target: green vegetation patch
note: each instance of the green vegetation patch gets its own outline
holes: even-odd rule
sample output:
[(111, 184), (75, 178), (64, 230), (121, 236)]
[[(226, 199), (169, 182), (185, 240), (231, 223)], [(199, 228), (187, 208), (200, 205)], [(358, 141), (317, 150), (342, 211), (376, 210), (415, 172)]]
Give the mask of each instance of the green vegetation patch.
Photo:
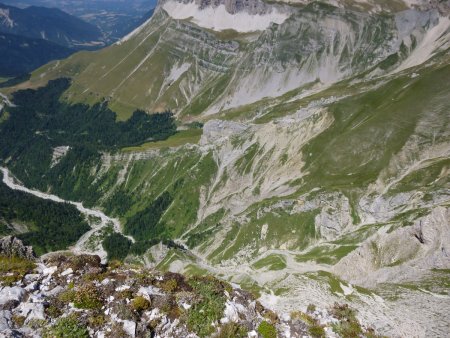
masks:
[(7, 285), (10, 285), (22, 279), (26, 274), (31, 272), (36, 266), (34, 262), (29, 260), (17, 257), (8, 257), (0, 255), (0, 282)]
[(43, 336), (45, 338), (88, 338), (89, 334), (88, 330), (85, 325), (82, 325), (78, 320), (75, 314), (67, 317), (62, 318), (58, 319), (54, 325), (44, 331)]
[(201, 300), (191, 308), (187, 314), (187, 324), (190, 330), (194, 331), (201, 337), (206, 337), (213, 333), (216, 329), (211, 325), (222, 318), (225, 307), (226, 298), (223, 291), (228, 287), (223, 282), (219, 281), (212, 277), (196, 277), (188, 281), (191, 288), (192, 286), (194, 292), (199, 295)]
[(270, 270), (282, 270), (286, 268), (286, 258), (282, 255), (276, 254), (272, 254), (260, 260), (259, 260), (252, 265), (252, 267), (259, 270), (264, 268)]
[(118, 233), (113, 233), (104, 239), (102, 243), (103, 248), (105, 249), (108, 255), (108, 260), (112, 260), (116, 259), (119, 260), (123, 260), (128, 254), (132, 243), (129, 239), (122, 235)]
[(314, 261), (320, 264), (327, 264), (331, 265), (336, 263), (351, 252), (355, 250), (359, 246), (354, 245), (330, 246), (325, 245), (314, 248), (304, 254), (298, 255), (295, 257), (296, 261), (301, 262)]
[(155, 238), (161, 238), (165, 231), (164, 226), (160, 222), (162, 215), (172, 202), (173, 198), (170, 193), (164, 192), (149, 206), (129, 219), (128, 220), (124, 227), (125, 233), (132, 235), (137, 240), (147, 240)]
[(258, 327), (257, 331), (262, 337), (263, 338), (277, 338), (277, 332), (275, 326), (265, 321), (263, 321)]
[(189, 130), (184, 130), (176, 132), (175, 134), (162, 141), (147, 142), (139, 146), (127, 147), (122, 149), (123, 152), (139, 152), (148, 150), (153, 149), (158, 149), (182, 146), (186, 144), (196, 144), (199, 142), (202, 135), (202, 129), (191, 129)]

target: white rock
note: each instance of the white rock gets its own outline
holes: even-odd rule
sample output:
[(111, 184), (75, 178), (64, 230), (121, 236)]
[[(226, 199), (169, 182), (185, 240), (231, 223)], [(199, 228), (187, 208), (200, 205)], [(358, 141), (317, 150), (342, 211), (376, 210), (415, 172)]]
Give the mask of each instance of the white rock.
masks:
[(37, 290), (38, 290), (39, 286), (38, 282), (36, 281), (33, 282), (29, 284), (25, 287), (25, 290), (29, 292), (33, 292)]
[(144, 296), (144, 297), (148, 298), (152, 295), (164, 295), (159, 288), (153, 287), (154, 286), (150, 286), (146, 287), (141, 287), (138, 291), (138, 295)]
[(41, 303), (45, 301), (45, 297), (38, 291), (36, 291), (35, 294), (31, 295), (28, 300), (28, 302), (33, 303)]
[(0, 311), (0, 337), (2, 331), (10, 329), (11, 313), (10, 311)]
[(132, 321), (124, 320), (123, 323), (123, 327), (125, 332), (129, 334), (130, 336), (135, 337), (136, 325), (136, 323)]
[(122, 286), (116, 288), (115, 291), (118, 292), (124, 291), (130, 289), (130, 286), (126, 285), (122, 285)]
[(60, 286), (56, 286), (56, 287), (46, 292), (44, 292), (44, 295), (47, 296), (54, 296), (64, 291), (64, 288)]
[(287, 321), (291, 320), (291, 316), (289, 314), (285, 313), (281, 315), (281, 320), (283, 321)]
[(67, 276), (73, 274), (73, 269), (71, 268), (66, 269), (63, 273), (62, 271), (61, 276)]
[(26, 292), (25, 290), (19, 287), (4, 287), (4, 288), (0, 290), (0, 305), (2, 305), (10, 301), (16, 301), (21, 302), (25, 296)]
[(37, 281), (39, 279), (40, 275), (38, 274), (28, 274), (24, 276), (24, 281), (25, 283), (29, 283), (35, 281)]
[(53, 266), (53, 267), (44, 268), (42, 272), (44, 276), (50, 276), (54, 274), (57, 270), (57, 266)]
[(42, 303), (21, 303), (17, 309), (16, 311), (21, 315), (21, 316), (26, 317), (26, 322), (30, 322), (29, 321), (34, 319), (43, 320), (45, 319), (44, 307)]

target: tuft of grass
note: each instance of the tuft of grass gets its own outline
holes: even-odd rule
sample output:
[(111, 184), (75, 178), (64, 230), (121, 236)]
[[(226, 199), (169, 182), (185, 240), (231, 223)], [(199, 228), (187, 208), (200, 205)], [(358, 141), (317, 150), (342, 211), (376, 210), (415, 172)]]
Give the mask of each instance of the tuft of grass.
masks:
[(307, 307), (307, 311), (308, 313), (312, 313), (316, 310), (316, 306), (313, 304), (309, 304)]
[(187, 324), (189, 329), (197, 333), (201, 337), (206, 337), (212, 334), (215, 330), (212, 324), (218, 321), (222, 317), (225, 307), (226, 298), (224, 294), (225, 287), (224, 284), (212, 277), (193, 277), (188, 283), (196, 294), (200, 297), (201, 301), (193, 306), (189, 311), (187, 315)]
[(262, 337), (263, 338), (277, 338), (277, 332), (275, 326), (265, 321), (263, 321), (258, 327), (257, 331)]
[(333, 316), (340, 320), (340, 323), (334, 325), (333, 330), (338, 334), (343, 337), (354, 338), (358, 338), (363, 332), (363, 330), (357, 319), (355, 310), (349, 307), (348, 304), (339, 304), (335, 303), (333, 307), (331, 312)]
[(244, 327), (243, 326), (233, 322), (229, 322), (231, 323), (224, 324), (220, 329), (217, 335), (214, 336), (214, 338), (246, 338), (247, 336), (247, 332), (248, 330)]
[(20, 280), (28, 273), (30, 273), (35, 267), (35, 263), (29, 260), (17, 257), (9, 257), (0, 255), (0, 282), (7, 285), (11, 285)]
[(100, 309), (103, 305), (103, 299), (100, 294), (97, 288), (92, 284), (88, 284), (80, 287), (80, 289), (75, 292), (73, 300), (75, 307), (81, 309)]
[(296, 320), (294, 319), (300, 320), (311, 326), (316, 324), (317, 322), (314, 318), (307, 314), (300, 311), (294, 311), (290, 313), (290, 315), (291, 319)]
[(326, 336), (326, 334), (324, 328), (321, 326), (316, 324), (311, 326), (308, 329), (308, 331), (311, 337), (316, 338), (325, 338)]
[(141, 296), (137, 296), (132, 300), (131, 305), (134, 311), (139, 312), (141, 312), (149, 309), (151, 305), (150, 301), (145, 298)]
[(88, 338), (89, 334), (87, 328), (80, 323), (77, 319), (75, 315), (70, 315), (70, 316), (58, 319), (54, 325), (44, 331), (43, 338)]

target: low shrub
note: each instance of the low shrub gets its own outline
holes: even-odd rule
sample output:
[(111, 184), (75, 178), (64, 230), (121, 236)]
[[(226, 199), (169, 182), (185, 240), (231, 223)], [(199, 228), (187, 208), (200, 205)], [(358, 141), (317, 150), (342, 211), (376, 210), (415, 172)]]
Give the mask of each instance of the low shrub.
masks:
[(50, 304), (45, 310), (46, 314), (52, 318), (57, 318), (61, 316), (62, 314), (62, 312), (60, 308), (54, 305)]
[(85, 309), (100, 309), (103, 305), (103, 300), (101, 296), (96, 287), (92, 284), (86, 284), (88, 285), (83, 285), (80, 289), (76, 291), (74, 297), (73, 302), (76, 308)]
[(340, 320), (340, 323), (334, 325), (333, 328), (334, 331), (341, 336), (348, 338), (356, 338), (360, 336), (363, 332), (362, 328), (357, 319), (355, 310), (349, 307), (348, 304), (339, 304), (335, 303), (331, 311), (333, 316)]
[(312, 313), (316, 310), (316, 306), (313, 304), (309, 304), (307, 307), (307, 313)]
[(169, 279), (160, 284), (160, 288), (167, 293), (171, 293), (175, 291), (178, 287), (178, 284), (176, 280), (174, 279)]
[(258, 327), (257, 332), (264, 338), (276, 338), (277, 336), (277, 332), (275, 326), (265, 321), (263, 321)]
[(323, 327), (319, 325), (313, 325), (309, 327), (308, 331), (311, 337), (316, 338), (324, 338), (327, 336)]
[(300, 311), (292, 311), (290, 315), (291, 319), (296, 320), (294, 319), (300, 320), (311, 326), (316, 324), (316, 320), (314, 318), (307, 314)]
[(132, 300), (131, 305), (134, 311), (139, 312), (141, 312), (149, 309), (151, 305), (150, 301), (145, 298), (141, 296), (137, 296)]
[(29, 260), (17, 257), (9, 257), (0, 255), (0, 281), (4, 284), (9, 286), (22, 279), (24, 275), (31, 272), (36, 266), (34, 262)]
[(51, 327), (45, 330), (44, 329), (43, 338), (88, 338), (89, 334), (87, 328), (79, 323), (74, 314), (70, 316), (58, 319), (55, 324)]
[(189, 329), (197, 333), (201, 337), (205, 337), (210, 335), (215, 331), (211, 323), (216, 322), (223, 316), (223, 314), (225, 307), (226, 298), (224, 294), (224, 287), (221, 282), (211, 277), (195, 277), (188, 281), (194, 292), (199, 297), (200, 301), (189, 310), (187, 314), (187, 324)]
[(233, 322), (229, 322), (231, 323), (224, 324), (219, 330), (218, 334), (213, 337), (215, 338), (246, 338), (248, 330), (244, 327), (243, 326)]

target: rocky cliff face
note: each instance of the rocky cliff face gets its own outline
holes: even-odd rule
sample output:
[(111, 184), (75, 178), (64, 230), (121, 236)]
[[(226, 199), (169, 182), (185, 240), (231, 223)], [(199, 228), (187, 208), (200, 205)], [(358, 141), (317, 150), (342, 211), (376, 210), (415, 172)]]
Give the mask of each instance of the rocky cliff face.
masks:
[(22, 241), (17, 238), (11, 236), (7, 236), (0, 239), (0, 255), (9, 256), (7, 257), (15, 256), (23, 258), (33, 260), (31, 259), (37, 258), (31, 246), (25, 246)]

